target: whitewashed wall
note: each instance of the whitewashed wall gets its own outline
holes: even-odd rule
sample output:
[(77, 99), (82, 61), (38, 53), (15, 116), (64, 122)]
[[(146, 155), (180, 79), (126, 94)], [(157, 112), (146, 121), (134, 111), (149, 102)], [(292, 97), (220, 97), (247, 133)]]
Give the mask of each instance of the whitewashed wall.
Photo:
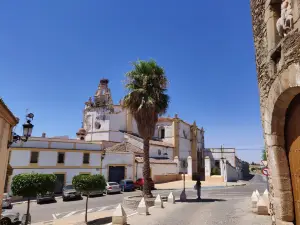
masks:
[(136, 134), (140, 133), (138, 131), (137, 124), (134, 118), (132, 118), (132, 132)]
[(169, 143), (173, 143), (174, 136), (173, 133), (173, 122), (158, 122), (156, 125), (156, 127), (154, 137), (156, 138), (160, 138), (159, 135), (159, 127), (163, 127), (165, 130), (165, 138), (161, 140), (163, 140), (165, 142)]
[[(219, 148), (214, 148), (216, 149), (210, 148), (212, 149), (206, 149), (205, 152), (205, 156), (210, 156), (211, 159), (218, 160), (223, 156), (231, 165), (235, 167), (235, 149), (233, 148), (227, 149), (223, 149), (223, 154), (221, 153), (221, 149)], [(211, 166), (214, 167), (214, 164)]]
[(109, 140), (115, 142), (122, 142), (124, 139), (124, 133), (116, 131), (110, 131), (109, 134)]
[(227, 163), (226, 165), (227, 179), (228, 182), (234, 182), (238, 180), (238, 174), (235, 168), (235, 167), (232, 166)]
[(12, 167), (17, 166), (28, 166), (30, 163), (30, 158), (31, 152), (29, 149), (28, 151), (24, 150), (14, 150), (11, 152), (10, 163), (10, 164)]
[[(160, 175), (173, 174), (177, 174), (177, 164), (157, 164), (151, 163), (150, 166), (152, 174), (152, 179), (154, 175)], [(137, 163), (137, 179), (142, 178), (143, 176), (143, 164), (141, 163)]]
[(103, 173), (105, 176), (107, 180), (108, 176), (108, 169), (109, 165), (124, 164), (126, 165), (127, 171), (126, 177), (129, 179), (133, 179), (134, 175), (133, 173), (134, 159), (134, 155), (131, 153), (106, 153), (106, 155), (103, 161)]
[[(173, 152), (173, 148), (169, 147), (168, 148), (164, 146), (150, 145), (150, 152), (149, 150), (150, 157), (155, 158), (165, 158), (164, 153), (167, 153), (167, 156), (168, 158), (173, 160), (174, 159)], [(161, 150), (161, 155), (158, 154), (158, 150)]]
[(83, 163), (83, 153), (81, 152), (66, 152), (65, 155), (65, 166), (81, 166)]
[(109, 129), (112, 131), (126, 130), (126, 110), (122, 110), (120, 106), (114, 106), (114, 110), (116, 114), (109, 114), (110, 116), (110, 120)]
[[(108, 119), (104, 120), (96, 120), (97, 113), (93, 111), (91, 112), (87, 112), (85, 115), (84, 123), (84, 127), (87, 131), (88, 132), (85, 138), (86, 141), (94, 141), (105, 140), (109, 140), (109, 136), (110, 120), (110, 115), (107, 116), (109, 116)], [(96, 121), (100, 122), (101, 126), (100, 129), (96, 129), (95, 124)], [(86, 120), (86, 116), (89, 116), (88, 120), (87, 118)]]
[(39, 154), (38, 165), (41, 166), (55, 166), (57, 164), (57, 160), (58, 154), (56, 151), (40, 151)]
[[(179, 158), (186, 158), (190, 155), (191, 149), (191, 139), (190, 126), (182, 122), (180, 122), (179, 125)], [(186, 135), (185, 137), (184, 135), (184, 131)]]

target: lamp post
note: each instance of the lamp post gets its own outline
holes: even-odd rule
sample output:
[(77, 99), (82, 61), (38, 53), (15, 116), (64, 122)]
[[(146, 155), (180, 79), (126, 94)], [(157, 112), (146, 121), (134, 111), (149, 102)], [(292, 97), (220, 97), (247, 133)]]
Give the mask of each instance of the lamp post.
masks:
[(32, 132), (34, 125), (31, 123), (34, 117), (34, 114), (32, 113), (28, 113), (26, 116), (26, 123), (23, 124), (23, 136), (21, 136), (17, 135), (14, 131), (13, 133), (12, 131), (11, 138), (8, 142), (8, 148), (14, 143), (19, 142), (17, 141), (27, 142), (29, 138), (30, 137), (31, 137)]
[(226, 164), (225, 159), (227, 159), (223, 157), (223, 145), (221, 145), (221, 158), (220, 159), (222, 160), (223, 168), (223, 174), (226, 186), (227, 186), (227, 177)]
[(104, 149), (103, 152), (101, 155), (101, 175), (103, 175), (103, 161), (105, 157), (106, 153)]
[(181, 159), (180, 161), (180, 165), (183, 170), (184, 168), (183, 177), (183, 190), (180, 196), (180, 201), (185, 202), (186, 200), (185, 185), (185, 176), (186, 170), (188, 166), (187, 160), (185, 159)]

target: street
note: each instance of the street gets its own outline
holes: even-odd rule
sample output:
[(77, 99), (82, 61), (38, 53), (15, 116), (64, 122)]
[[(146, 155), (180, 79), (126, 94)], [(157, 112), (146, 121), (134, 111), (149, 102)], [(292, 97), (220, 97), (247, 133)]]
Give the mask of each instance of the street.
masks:
[[(85, 196), (82, 200), (78, 200), (63, 202), (61, 198), (57, 199), (57, 203), (47, 203), (38, 205), (35, 201), (31, 203), (30, 211), (32, 218), (32, 223), (37, 222), (47, 221), (55, 219), (63, 218), (78, 214), (84, 213), (85, 207)], [(266, 188), (266, 183), (264, 178), (260, 175), (256, 175), (252, 180), (248, 182), (246, 186), (228, 187), (202, 187), (202, 198), (207, 199), (213, 199), (234, 200), (245, 199), (245, 197), (250, 197), (253, 191), (257, 189), (261, 194)], [(124, 196), (134, 195), (138, 195), (141, 191), (136, 191), (134, 192), (127, 192), (120, 194), (114, 194), (106, 196), (100, 196), (89, 198), (89, 205), (88, 212), (92, 212), (101, 211), (107, 210), (115, 208), (118, 204), (122, 202)], [(27, 203), (14, 205), (13, 210), (20, 213), (22, 216), (26, 211)], [(192, 199), (196, 198), (196, 191), (192, 189), (187, 189), (186, 191), (188, 199)], [(163, 196), (167, 196), (171, 190), (154, 190), (153, 193), (155, 196), (158, 193)], [(176, 198), (178, 199), (182, 190), (172, 190)], [(231, 201), (226, 201), (229, 203)]]

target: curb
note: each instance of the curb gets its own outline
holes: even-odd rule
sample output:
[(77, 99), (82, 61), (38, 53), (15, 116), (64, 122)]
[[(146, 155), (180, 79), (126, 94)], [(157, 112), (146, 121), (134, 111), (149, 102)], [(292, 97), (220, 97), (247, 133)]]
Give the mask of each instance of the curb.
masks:
[[(13, 205), (15, 205), (27, 203), (27, 201), (19, 201), (21, 202), (16, 202), (10, 203)], [(59, 197), (55, 197), (55, 199), (60, 199), (63, 197), (61, 196), (57, 196)], [(29, 201), (31, 202), (35, 202), (38, 200), (34, 199), (32, 200)]]
[[(240, 184), (236, 184), (225, 186), (226, 185), (218, 186), (202, 186), (201, 189), (219, 188), (226, 188), (239, 186), (243, 186), (247, 185), (246, 183), (242, 183)], [(160, 191), (167, 190), (165, 191), (170, 190), (168, 191), (177, 190), (182, 190), (182, 186), (181, 188), (176, 188), (156, 189)], [(188, 187), (190, 188), (184, 188), (187, 190), (194, 190), (194, 188), (192, 187)]]

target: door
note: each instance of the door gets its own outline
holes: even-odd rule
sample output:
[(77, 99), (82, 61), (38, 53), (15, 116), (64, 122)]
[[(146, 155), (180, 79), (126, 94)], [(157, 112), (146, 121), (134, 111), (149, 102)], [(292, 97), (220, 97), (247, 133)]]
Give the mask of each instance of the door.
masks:
[(55, 174), (56, 176), (56, 183), (54, 193), (58, 193), (56, 194), (62, 193), (62, 190), (64, 186), (65, 182), (65, 174)]
[(300, 94), (298, 94), (292, 101), (288, 109), (286, 114), (285, 133), (286, 147), (288, 154), (289, 163), (291, 176), (293, 193), (296, 225), (300, 225)]
[(119, 183), (121, 180), (125, 179), (125, 166), (109, 166), (109, 176), (108, 181), (111, 182), (115, 182)]

